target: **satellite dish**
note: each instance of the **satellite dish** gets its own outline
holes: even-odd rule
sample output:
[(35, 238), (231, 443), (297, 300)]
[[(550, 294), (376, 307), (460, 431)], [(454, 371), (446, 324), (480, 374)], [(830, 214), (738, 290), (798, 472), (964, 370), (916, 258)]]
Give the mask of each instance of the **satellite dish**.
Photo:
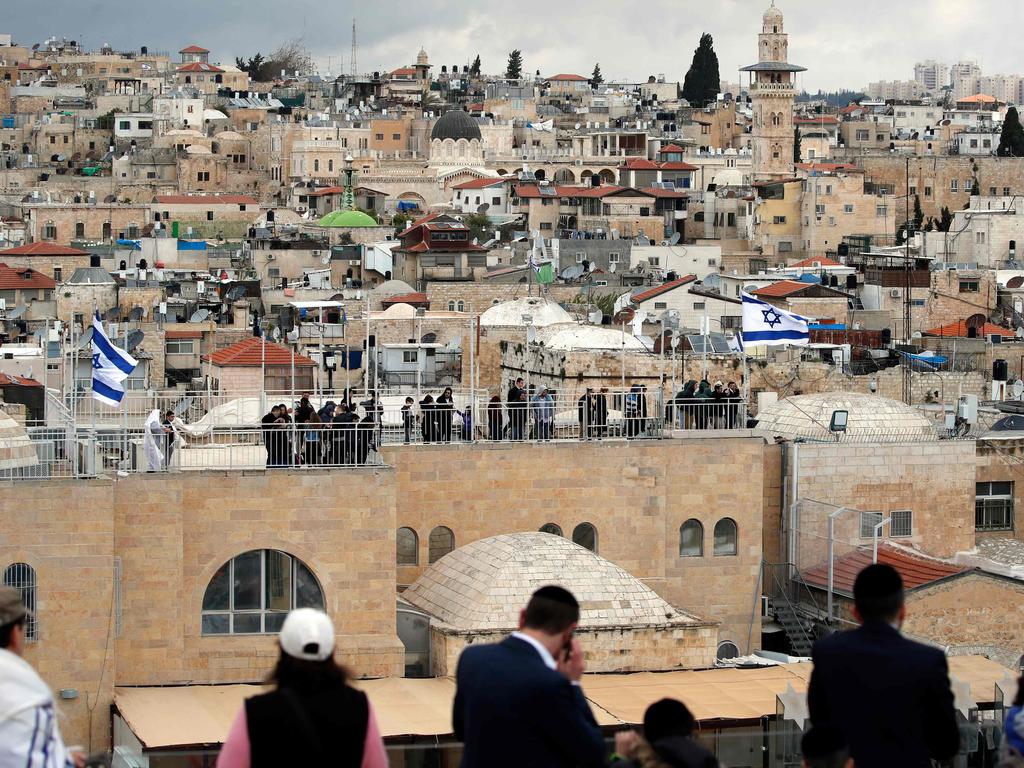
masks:
[(7, 316), (7, 320), (13, 320), (18, 318), (22, 316), (27, 310), (27, 305), (21, 305), (10, 311)]
[(321, 260), (321, 264), (325, 266), (326, 266), (330, 265), (331, 261), (331, 259), (330, 255), (325, 255)]
[(210, 311), (206, 309), (199, 309), (193, 313), (190, 317), (188, 322), (193, 323), (201, 323), (205, 321), (210, 315)]
[(671, 246), (675, 246), (680, 242), (681, 238), (681, 234), (677, 232), (673, 234), (673, 235), (669, 242)]
[(93, 328), (91, 325), (85, 329), (76, 346), (76, 350), (83, 350), (91, 344), (93, 333)]
[(1012, 389), (1013, 394), (1015, 399), (1021, 399), (1022, 395), (1024, 395), (1024, 381), (1018, 380), (1013, 382)]
[(126, 348), (129, 352), (133, 350), (140, 345), (145, 336), (143, 331), (137, 329), (129, 332), (127, 339)]
[(176, 404), (172, 409), (176, 416), (181, 417), (188, 411), (191, 406), (194, 399), (193, 397), (185, 397)]
[(129, 313), (128, 317), (129, 321), (137, 322), (142, 320), (144, 313), (144, 308), (136, 306)]
[(272, 339), (275, 341), (279, 341), (281, 337), (281, 332), (279, 327), (275, 326), (271, 332)]
[(594, 272), (596, 269), (596, 262), (589, 262), (587, 271), (590, 272)]
[(120, 317), (120, 306), (114, 306), (107, 310), (103, 314), (103, 319), (109, 322), (119, 321)]
[(483, 203), (477, 207), (477, 213), (484, 213), (489, 210), (490, 204), (488, 203)]
[(617, 268), (617, 264), (613, 262), (609, 264), (609, 272), (613, 274), (615, 273)]
[(437, 339), (436, 333), (431, 332), (423, 335), (421, 339), (420, 343), (431, 344), (436, 343)]
[(294, 328), (294, 329), (286, 334), (287, 341), (292, 342), (296, 342), (299, 337), (299, 332), (298, 328)]

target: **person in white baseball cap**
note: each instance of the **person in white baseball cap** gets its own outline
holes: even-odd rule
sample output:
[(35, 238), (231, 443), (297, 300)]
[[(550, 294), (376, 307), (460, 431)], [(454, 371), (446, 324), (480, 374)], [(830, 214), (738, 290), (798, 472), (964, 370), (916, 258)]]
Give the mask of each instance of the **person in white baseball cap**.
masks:
[(311, 608), (301, 608), (288, 613), (278, 637), (280, 653), (277, 665), (266, 682), (276, 685), (274, 690), (248, 699), (232, 725), (218, 759), (217, 768), (259, 768), (263, 766), (340, 764), (370, 768), (387, 768), (388, 762), (373, 710), (365, 694), (348, 685), (348, 672), (334, 660), (335, 629), (327, 613)]

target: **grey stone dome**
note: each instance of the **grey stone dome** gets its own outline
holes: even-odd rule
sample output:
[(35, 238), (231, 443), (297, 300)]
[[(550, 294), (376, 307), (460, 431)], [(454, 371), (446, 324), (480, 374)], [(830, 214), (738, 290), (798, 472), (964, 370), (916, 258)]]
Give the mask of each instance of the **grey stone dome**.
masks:
[(479, 127), (475, 120), (466, 112), (461, 110), (452, 110), (441, 116), (434, 125), (431, 132), (431, 140), (439, 139), (440, 140), (451, 139), (456, 141), (460, 139), (475, 140), (482, 140), (482, 135)]
[[(763, 409), (757, 416), (759, 429), (784, 438), (834, 441), (856, 440), (878, 442), (928, 441), (938, 439), (933, 423), (919, 410), (898, 401), (875, 395), (847, 392), (829, 392), (809, 395), (791, 396)], [(829, 430), (832, 415), (836, 410), (847, 411), (848, 423), (846, 432), (834, 434)]]

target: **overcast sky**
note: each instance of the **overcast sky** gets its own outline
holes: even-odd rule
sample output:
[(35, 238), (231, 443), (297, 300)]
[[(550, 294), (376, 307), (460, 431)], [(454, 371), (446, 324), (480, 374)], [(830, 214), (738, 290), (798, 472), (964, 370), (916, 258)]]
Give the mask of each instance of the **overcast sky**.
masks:
[[(408, 0), (404, 2), (341, 3), (336, 0), (176, 0), (170, 4), (146, 0), (36, 0), (30, 3), (9, 2), (0, 18), (0, 32), (10, 32), (18, 42), (32, 44), (53, 35), (83, 40), (90, 49), (105, 42), (124, 50), (148, 44), (150, 49), (176, 51), (194, 42), (212, 50), (211, 61), (232, 62), (235, 56), (270, 50), (284, 40), (300, 36), (319, 66), (336, 74), (348, 65), (353, 7), (357, 18), (359, 43), (358, 62), (360, 71), (392, 69), (412, 63), (422, 44), (435, 66), (468, 63), (479, 52), (485, 73), (501, 73), (510, 48), (521, 48), (526, 70), (547, 75), (569, 71), (587, 75), (599, 61), (606, 79), (638, 80), (661, 72), (670, 80), (682, 80), (702, 31), (713, 34), (723, 77), (735, 81), (737, 68), (756, 60), (756, 37), (767, 0), (588, 0)], [(987, 3), (952, 0), (778, 0), (790, 37), (790, 60), (808, 68), (799, 85), (809, 90), (864, 87), (871, 80), (912, 78), (916, 60), (931, 58), (951, 62), (962, 59), (979, 60), (986, 74), (1024, 71), (1024, 59), (1016, 55), (1019, 29), (1024, 28), (1024, 2), (999, 3), (997, 12)]]

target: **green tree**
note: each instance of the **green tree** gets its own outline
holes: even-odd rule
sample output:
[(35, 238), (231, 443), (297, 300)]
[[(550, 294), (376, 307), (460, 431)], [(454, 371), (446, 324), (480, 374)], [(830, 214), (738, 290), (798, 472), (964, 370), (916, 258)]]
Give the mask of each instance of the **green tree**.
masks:
[(719, 61), (713, 47), (713, 40), (712, 35), (705, 33), (701, 36), (699, 45), (694, 54), (691, 66), (685, 77), (682, 96), (693, 106), (701, 107), (716, 100), (720, 89)]
[(489, 217), (484, 213), (474, 213), (465, 217), (464, 222), (466, 226), (470, 229), (471, 237), (482, 243), (492, 238), (489, 230), (491, 226)]
[(924, 216), (919, 195), (915, 195), (913, 213), (913, 231), (920, 231), (924, 221)]
[(1018, 112), (1015, 107), (1009, 107), (1004, 119), (1001, 136), (997, 151), (997, 155), (1001, 157), (1024, 157), (1024, 128), (1021, 124)]
[(801, 162), (802, 151), (801, 142), (801, 136), (799, 128), (795, 126), (794, 131), (794, 151), (793, 160), (794, 164)]
[(940, 217), (937, 227), (937, 230), (941, 232), (949, 232), (953, 222), (953, 216), (948, 207), (942, 207)]
[(980, 188), (980, 184), (976, 176), (973, 181), (970, 193), (971, 196), (980, 196), (981, 192)]
[(604, 81), (604, 80), (599, 63), (596, 63), (593, 70), (590, 82), (591, 82), (592, 87), (596, 88), (600, 86)]
[(509, 79), (518, 79), (522, 76), (523, 60), (521, 50), (517, 49), (510, 52), (506, 69), (505, 77)]
[(474, 77), (479, 77), (481, 73), (481, 59), (478, 53), (475, 58), (471, 65), (470, 70), (470, 75)]
[(403, 213), (396, 213), (391, 220), (391, 226), (395, 228), (399, 232), (403, 231), (407, 228), (409, 223), (413, 220), (413, 216)]

